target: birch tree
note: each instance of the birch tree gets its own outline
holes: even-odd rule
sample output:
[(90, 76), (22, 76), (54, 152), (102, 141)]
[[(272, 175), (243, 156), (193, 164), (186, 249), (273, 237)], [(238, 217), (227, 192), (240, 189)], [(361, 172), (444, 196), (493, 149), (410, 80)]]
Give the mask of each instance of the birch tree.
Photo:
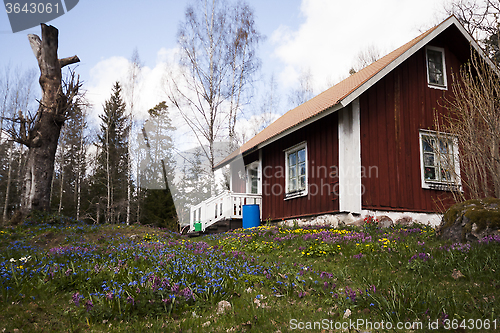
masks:
[[(22, 148), (12, 140), (4, 133), (4, 119), (10, 120), (17, 114), (18, 110), (27, 110), (35, 102), (33, 90), (33, 86), (36, 76), (36, 71), (31, 69), (24, 71), (20, 68), (12, 69), (7, 65), (0, 78), (0, 145), (2, 145), (2, 166), (6, 169), (2, 169), (0, 177), (2, 183), (0, 190), (4, 196), (2, 218), (3, 224), (8, 220), (12, 211), (11, 207), (17, 205), (20, 201), (16, 200), (19, 187), (17, 172), (22, 165)], [(5, 125), (9, 125), (7, 120)]]
[[(128, 152), (129, 156), (132, 156), (132, 147), (133, 139), (132, 141), (134, 118), (134, 108), (137, 97), (138, 83), (139, 75), (142, 67), (137, 48), (135, 48), (131, 57), (126, 85), (126, 96), (128, 97), (129, 113), (128, 117), (129, 125)], [(127, 187), (127, 206), (126, 221), (127, 225), (130, 224), (132, 196), (132, 158), (129, 157), (127, 167), (128, 178)]]
[(75, 107), (72, 111), (63, 128), (57, 154), (58, 165), (56, 174), (57, 180), (56, 189), (58, 189), (58, 201), (57, 199), (58, 206), (57, 211), (67, 216), (72, 216), (78, 219), (80, 218), (82, 188), (85, 182), (87, 166), (86, 156), (88, 139), (86, 132), (87, 128), (86, 113), (86, 109), (82, 107)]
[(313, 77), (311, 72), (308, 68), (308, 70), (302, 70), (300, 75), (298, 79), (298, 86), (296, 89), (292, 89), (289, 94), (288, 97), (291, 108), (294, 108), (304, 103), (308, 100), (314, 97), (313, 82)]
[(256, 52), (261, 36), (256, 29), (252, 10), (246, 2), (235, 3), (223, 0), (198, 0), (186, 8), (185, 17), (178, 30), (178, 42), (180, 50), (180, 64), (183, 71), (179, 77), (170, 72), (168, 81), (169, 99), (180, 112), (186, 124), (190, 127), (209, 162), (211, 169), (215, 166), (214, 142), (219, 139), (228, 139), (235, 145), (235, 125), (245, 101), (245, 95), (249, 90), (254, 76), (260, 65)]

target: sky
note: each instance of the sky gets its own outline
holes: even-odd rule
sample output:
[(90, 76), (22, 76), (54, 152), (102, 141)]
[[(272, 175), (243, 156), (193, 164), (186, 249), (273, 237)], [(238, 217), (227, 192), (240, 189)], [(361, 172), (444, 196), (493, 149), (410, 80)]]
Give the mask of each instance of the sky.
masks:
[[(265, 87), (264, 82), (274, 75), (282, 102), (276, 114), (283, 114), (288, 110), (286, 93), (297, 86), (300, 74), (305, 71), (310, 72), (315, 94), (319, 93), (347, 76), (357, 54), (369, 47), (375, 47), (384, 55), (407, 42), (446, 18), (443, 8), (446, 0), (340, 0), (247, 0), (255, 13), (257, 30), (266, 37), (259, 47), (258, 54), (262, 62), (262, 68), (256, 79), (256, 86)], [(105, 100), (109, 98), (113, 83), (125, 79), (129, 62), (136, 48), (143, 68), (139, 76), (137, 109), (138, 117), (161, 101), (166, 100), (164, 84), (165, 64), (173, 59), (176, 48), (176, 35), (179, 24), (183, 17), (188, 0), (138, 1), (123, 0), (117, 1), (81, 0), (72, 10), (47, 23), (59, 28), (59, 58), (77, 55), (82, 60), (76, 67), (76, 72), (84, 82), (87, 98), (93, 106), (89, 112), (91, 121), (95, 126)], [(37, 68), (37, 63), (29, 45), (27, 34), (40, 34), (39, 27), (12, 34), (6, 11), (0, 11), (0, 73), (3, 68)], [(258, 109), (259, 93), (258, 88), (249, 110), (244, 116), (243, 123)], [(173, 123), (182, 131), (188, 131), (177, 116)], [(180, 138), (180, 144), (188, 148), (194, 141)]]

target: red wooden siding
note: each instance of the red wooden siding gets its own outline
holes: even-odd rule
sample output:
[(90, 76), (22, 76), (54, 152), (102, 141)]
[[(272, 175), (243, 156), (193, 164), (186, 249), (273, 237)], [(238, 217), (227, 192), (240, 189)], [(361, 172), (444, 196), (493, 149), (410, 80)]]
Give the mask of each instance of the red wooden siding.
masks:
[[(338, 163), (338, 118), (336, 112), (262, 148), (263, 190), (262, 218), (274, 220), (284, 219), (302, 216), (313, 215), (338, 211), (338, 197), (332, 192), (338, 178), (332, 177), (332, 171), (336, 170)], [(307, 143), (308, 175), (309, 195), (307, 196), (284, 200), (285, 194), (285, 150), (305, 141)]]
[[(444, 48), (447, 71), (448, 90), (428, 88), (427, 82), (425, 49), (421, 49), (372, 87), (360, 97), (361, 143), (361, 164), (366, 173), (362, 179), (364, 191), (362, 198), (363, 209), (374, 209), (431, 212), (438, 212), (451, 203), (449, 192), (421, 188), (419, 129), (434, 129), (433, 111), (443, 112), (443, 98), (451, 95), (451, 72), (459, 69), (462, 63), (444, 41), (445, 37), (431, 41), (430, 45)], [(374, 170), (375, 166), (378, 170), (378, 176), (373, 172), (369, 176), (368, 169)]]

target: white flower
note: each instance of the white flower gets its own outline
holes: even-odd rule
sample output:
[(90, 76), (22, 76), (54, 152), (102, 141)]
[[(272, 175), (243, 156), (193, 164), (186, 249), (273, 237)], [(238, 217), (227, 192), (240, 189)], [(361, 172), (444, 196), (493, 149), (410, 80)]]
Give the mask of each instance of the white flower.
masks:
[(16, 259), (12, 258), (10, 260), (11, 264), (12, 263), (16, 262)]
[(349, 309), (347, 309), (344, 314), (343, 317), (344, 319), (348, 318), (351, 314), (351, 310)]

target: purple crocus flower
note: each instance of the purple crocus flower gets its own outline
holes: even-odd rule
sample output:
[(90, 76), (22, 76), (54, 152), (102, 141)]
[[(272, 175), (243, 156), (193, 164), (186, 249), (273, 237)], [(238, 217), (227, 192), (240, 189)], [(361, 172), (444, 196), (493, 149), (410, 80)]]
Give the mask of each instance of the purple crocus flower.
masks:
[(72, 297), (73, 301), (78, 308), (80, 304), (80, 300), (84, 297), (78, 293), (80, 292), (75, 292), (77, 293), (74, 293)]
[(93, 303), (90, 299), (88, 300), (87, 300), (85, 304), (86, 310), (88, 312), (90, 312), (93, 307)]

